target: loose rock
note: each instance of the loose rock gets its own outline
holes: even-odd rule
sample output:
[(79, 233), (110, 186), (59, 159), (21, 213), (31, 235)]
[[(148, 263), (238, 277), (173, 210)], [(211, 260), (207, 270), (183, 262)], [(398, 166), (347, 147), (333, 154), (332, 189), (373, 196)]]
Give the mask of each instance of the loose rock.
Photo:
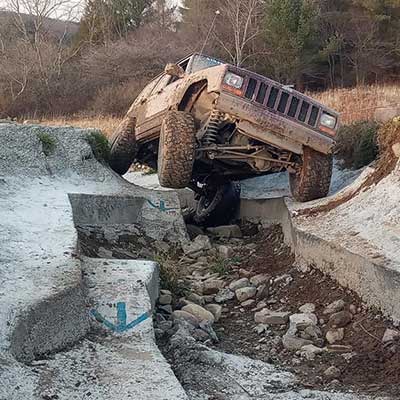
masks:
[(314, 313), (316, 309), (316, 308), (315, 304), (311, 303), (307, 303), (298, 308), (301, 313)]
[(343, 311), (336, 313), (332, 314), (328, 322), (329, 326), (336, 328), (344, 327), (348, 325), (351, 322), (352, 318), (352, 314), (347, 311)]
[(218, 293), (220, 289), (224, 287), (224, 283), (222, 280), (216, 279), (213, 279), (203, 282), (203, 291), (202, 291), (204, 295), (210, 295)]
[(265, 308), (265, 309), (255, 313), (255, 322), (258, 323), (274, 325), (285, 325), (288, 321), (290, 313), (288, 312), (276, 312), (269, 310)]
[(222, 310), (222, 306), (218, 304), (207, 304), (204, 308), (208, 311), (212, 313), (216, 322), (221, 318)]
[(325, 350), (325, 349), (318, 347), (314, 345), (310, 344), (311, 345), (306, 345), (301, 348), (300, 353), (301, 356), (311, 361), (315, 359), (316, 355), (323, 353)]
[(260, 274), (256, 275), (251, 278), (250, 279), (250, 283), (255, 286), (257, 287), (261, 285), (262, 284), (264, 284), (269, 281), (270, 277), (269, 275), (265, 274)]
[(241, 307), (246, 308), (250, 308), (254, 306), (255, 305), (255, 301), (254, 299), (251, 299), (247, 300), (241, 303)]
[(291, 315), (289, 319), (290, 321), (290, 330), (293, 332), (300, 331), (298, 330), (303, 330), (310, 326), (316, 326), (318, 322), (318, 319), (315, 314), (309, 313), (298, 313), (300, 314), (295, 314)]
[(245, 277), (238, 280), (234, 281), (229, 284), (229, 288), (230, 290), (235, 291), (242, 288), (251, 286), (250, 285), (250, 282), (248, 278)]
[(333, 302), (326, 307), (323, 313), (327, 315), (339, 312), (343, 310), (345, 306), (345, 302), (341, 299), (338, 300)]
[(195, 293), (191, 292), (186, 297), (186, 298), (188, 301), (199, 305), (202, 306), (204, 305), (205, 301), (203, 297)]
[(257, 291), (256, 296), (257, 300), (261, 300), (267, 298), (269, 295), (269, 285), (265, 284), (263, 284), (258, 287), (257, 286)]
[(185, 311), (193, 315), (200, 321), (207, 321), (212, 323), (216, 320), (215, 319), (212, 313), (204, 308), (196, 304), (189, 304), (182, 308), (182, 311)]
[(301, 349), (303, 347), (307, 345), (313, 345), (312, 341), (296, 337), (292, 335), (285, 334), (282, 339), (282, 343), (285, 348), (290, 351), (297, 351)]
[(343, 340), (344, 338), (344, 328), (340, 328), (336, 329), (333, 329), (329, 330), (326, 334), (326, 338), (329, 344), (334, 344)]
[(241, 268), (240, 270), (239, 268), (238, 274), (239, 272), (239, 276), (244, 277), (250, 278), (249, 277), (251, 276), (251, 272), (245, 269)]
[(215, 297), (215, 301), (218, 303), (224, 303), (235, 298), (235, 293), (230, 290), (231, 289), (225, 288), (224, 289), (220, 289), (216, 296)]
[(161, 305), (168, 305), (172, 303), (172, 296), (169, 294), (162, 294), (159, 296), (158, 303)]
[(204, 251), (210, 250), (212, 247), (209, 237), (204, 235), (198, 235), (193, 241), (187, 244), (182, 245), (183, 253), (190, 256), (194, 256), (199, 255)]
[(182, 320), (185, 321), (194, 326), (198, 326), (199, 322), (198, 318), (196, 317), (192, 314), (182, 310), (175, 310), (172, 315), (172, 317), (174, 321), (178, 320)]
[(259, 335), (268, 330), (268, 325), (264, 324), (260, 324), (258, 325), (254, 328), (254, 329), (257, 334), (259, 334)]
[(217, 247), (218, 255), (223, 259), (227, 259), (231, 258), (233, 254), (233, 249), (230, 247), (225, 245), (221, 245)]
[(237, 297), (238, 301), (242, 303), (243, 302), (255, 296), (256, 294), (256, 288), (254, 287), (245, 287), (235, 291), (236, 299)]
[(228, 238), (242, 238), (242, 233), (238, 225), (227, 225), (225, 226), (220, 226), (212, 228), (208, 228), (207, 231), (213, 235), (219, 237)]
[(400, 332), (396, 330), (390, 329), (386, 329), (386, 330), (382, 339), (382, 342), (385, 343), (392, 342), (400, 338)]

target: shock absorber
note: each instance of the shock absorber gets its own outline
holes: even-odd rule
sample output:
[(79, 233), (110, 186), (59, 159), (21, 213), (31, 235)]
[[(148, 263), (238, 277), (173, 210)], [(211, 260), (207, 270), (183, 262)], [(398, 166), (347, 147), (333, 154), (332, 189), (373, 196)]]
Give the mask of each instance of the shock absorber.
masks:
[(208, 146), (212, 145), (217, 143), (219, 129), (224, 119), (224, 113), (221, 112), (216, 110), (212, 110), (208, 121), (207, 128), (202, 139), (202, 141), (203, 145)]

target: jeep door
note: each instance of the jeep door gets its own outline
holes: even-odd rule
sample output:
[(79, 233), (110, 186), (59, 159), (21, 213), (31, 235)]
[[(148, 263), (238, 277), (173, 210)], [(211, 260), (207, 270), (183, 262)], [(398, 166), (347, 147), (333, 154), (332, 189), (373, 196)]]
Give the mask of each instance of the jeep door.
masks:
[[(169, 108), (172, 95), (177, 88), (184, 83), (182, 80), (172, 76), (164, 74), (162, 74), (158, 79), (151, 93), (143, 103), (138, 114), (136, 129), (136, 139), (142, 142), (146, 142), (157, 138), (158, 137), (163, 119)], [(189, 59), (186, 59), (179, 64), (185, 69), (187, 66)]]

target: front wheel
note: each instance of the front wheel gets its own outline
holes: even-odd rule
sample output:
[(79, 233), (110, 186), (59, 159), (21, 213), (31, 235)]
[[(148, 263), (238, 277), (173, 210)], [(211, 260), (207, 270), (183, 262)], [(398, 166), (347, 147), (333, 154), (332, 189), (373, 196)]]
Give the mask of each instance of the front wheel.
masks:
[(163, 121), (161, 129), (158, 154), (158, 174), (160, 186), (176, 189), (184, 188), (188, 186), (191, 180), (194, 160), (195, 144), (195, 124), (194, 119), (191, 114), (180, 111), (169, 111)]
[(327, 196), (330, 187), (333, 164), (333, 159), (332, 155), (326, 155), (318, 152), (308, 147), (304, 147), (302, 162), (302, 164), (295, 173), (289, 173), (289, 180), (291, 192), (295, 200), (301, 202), (305, 202), (321, 198)]

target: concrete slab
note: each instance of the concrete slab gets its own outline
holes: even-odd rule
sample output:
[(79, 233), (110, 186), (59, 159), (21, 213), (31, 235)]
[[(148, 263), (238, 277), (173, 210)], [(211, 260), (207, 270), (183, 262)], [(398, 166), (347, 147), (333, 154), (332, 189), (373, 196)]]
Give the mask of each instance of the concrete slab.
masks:
[(49, 358), (31, 362), (29, 366), (23, 366), (12, 361), (4, 365), (4, 360), (0, 361), (2, 381), (8, 384), (0, 388), (0, 400), (23, 400), (56, 399), (63, 400), (92, 398), (100, 400), (114, 398), (118, 393), (118, 399), (186, 400), (187, 396), (164, 358), (155, 344), (151, 312), (158, 295), (158, 266), (154, 262), (129, 260), (90, 259), (85, 258), (82, 267), (84, 284), (87, 297), (87, 304), (84, 310), (90, 320), (92, 328), (89, 337), (76, 344), (72, 349), (58, 353)]
[[(164, 379), (164, 385), (157, 381), (149, 392), (153, 398), (185, 398), (180, 386), (154, 344), (151, 325), (147, 327), (147, 334), (134, 338), (85, 339), (94, 323), (87, 305), (89, 295), (82, 274), (82, 265), (77, 253), (77, 236), (74, 224), (86, 221), (113, 226), (122, 224), (126, 227), (140, 225), (144, 234), (156, 240), (185, 241), (187, 236), (176, 195), (172, 192), (156, 192), (137, 187), (125, 181), (95, 159), (87, 139), (91, 131), (75, 129), (11, 124), (0, 124), (0, 133), (0, 264), (0, 400), (56, 398), (50, 394), (54, 389), (60, 392), (59, 398), (86, 398), (77, 380), (71, 385), (71, 376), (85, 375), (87, 379), (81, 386), (86, 389), (99, 371), (106, 371), (115, 380), (115, 385), (100, 387), (97, 399), (108, 398), (124, 385), (128, 388), (120, 390), (126, 398), (138, 398), (138, 388), (143, 391), (143, 385), (135, 385), (134, 380), (149, 381), (145, 367), (138, 368), (136, 378), (127, 383), (136, 356), (140, 362), (141, 345), (152, 356), (147, 365), (151, 368), (156, 364), (161, 373), (154, 378)], [(148, 289), (138, 290), (136, 278), (152, 287), (152, 302), (156, 288), (152, 281), (158, 279), (155, 272), (143, 274), (149, 267), (138, 263), (128, 294), (130, 304), (143, 302), (150, 305)], [(44, 137), (53, 143), (52, 149), (45, 154), (42, 141)], [(156, 390), (171, 390), (171, 397), (157, 397)], [(78, 210), (86, 202), (85, 212), (74, 216), (72, 202)], [(49, 356), (55, 352), (75, 346), (70, 352)], [(133, 274), (126, 274), (125, 279), (130, 278)], [(152, 324), (148, 318), (146, 324)]]

